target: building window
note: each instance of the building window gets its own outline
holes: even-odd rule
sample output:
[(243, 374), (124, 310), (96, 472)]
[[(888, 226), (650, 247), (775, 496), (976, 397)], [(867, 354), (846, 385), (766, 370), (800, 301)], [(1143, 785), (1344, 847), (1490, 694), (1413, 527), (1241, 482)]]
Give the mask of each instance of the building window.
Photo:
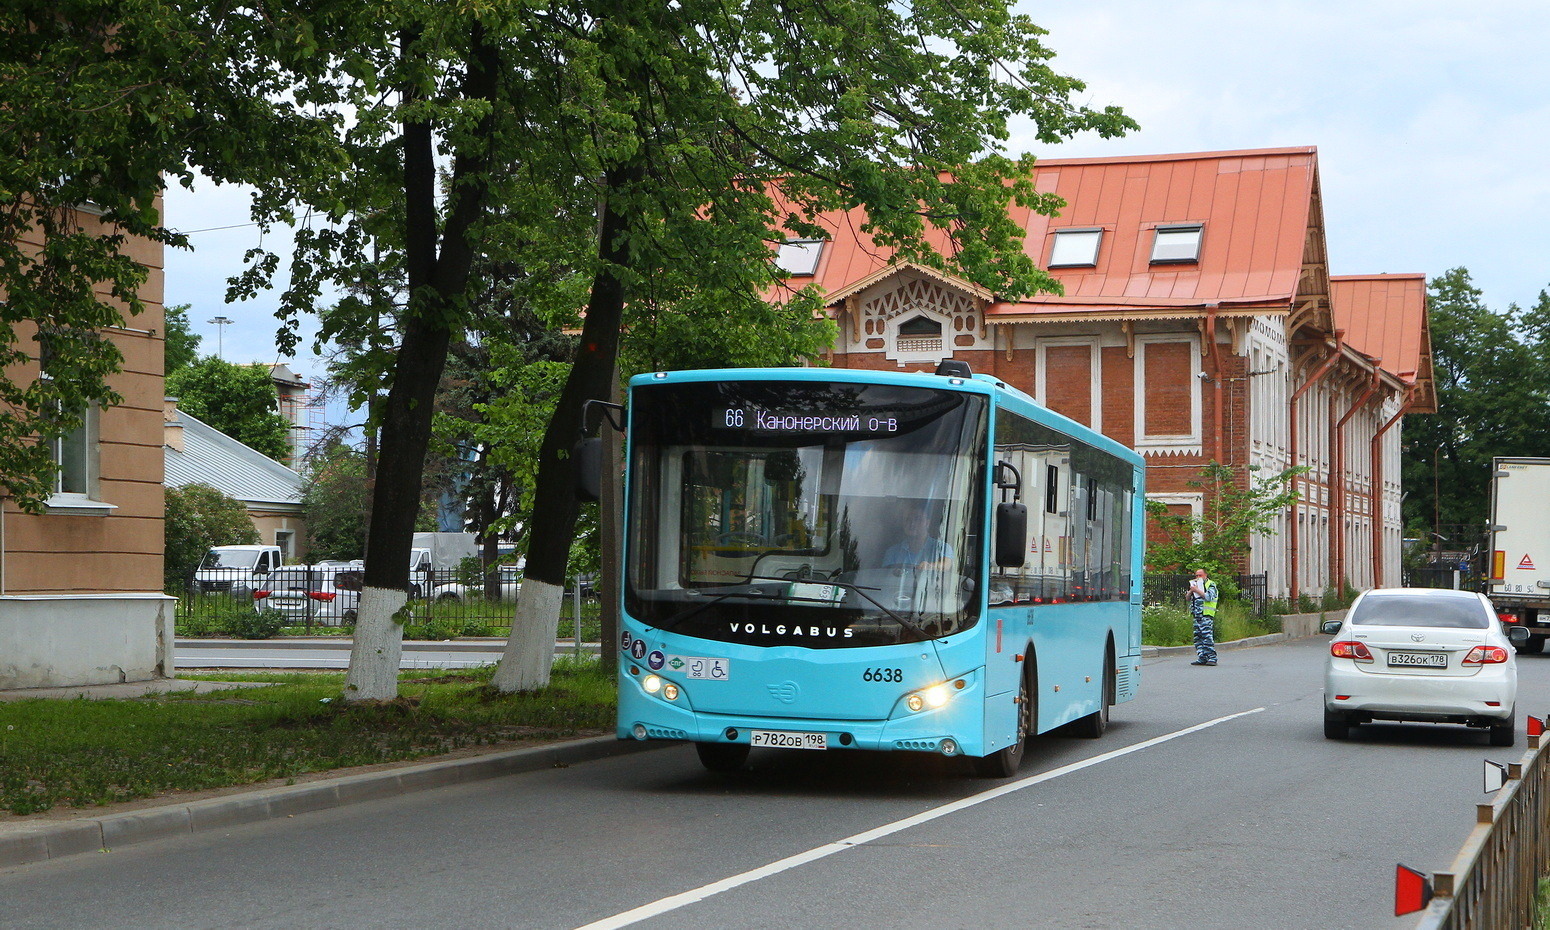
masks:
[(1103, 232), (1102, 228), (1092, 229), (1066, 229), (1055, 231), (1049, 263), (1049, 268), (1066, 267), (1096, 267)]
[(795, 276), (811, 276), (815, 274), (824, 243), (823, 240), (800, 239), (802, 240), (789, 240), (781, 244), (775, 260), (776, 266), (788, 274)]
[(97, 442), (99, 410), (94, 405), (86, 407), (82, 424), (68, 433), (49, 441), (50, 454), (57, 467), (52, 493), (46, 503), (47, 509), (52, 513), (104, 514), (117, 508), (97, 500), (98, 456)]
[(72, 431), (51, 441), (53, 459), (58, 469), (55, 480), (54, 493), (87, 496), (90, 491), (90, 478), (89, 465), (91, 448), (89, 423), (90, 415), (88, 410), (87, 418)]
[(1200, 223), (1189, 225), (1161, 226), (1155, 230), (1154, 246), (1150, 260), (1152, 264), (1175, 263), (1198, 263), (1203, 227)]
[(280, 549), (282, 561), (288, 561), (295, 557), (294, 544), (294, 530), (275, 530), (275, 546)]
[(942, 352), (942, 322), (924, 315), (915, 315), (893, 328), (893, 351), (900, 356), (906, 356), (912, 353), (938, 358)]

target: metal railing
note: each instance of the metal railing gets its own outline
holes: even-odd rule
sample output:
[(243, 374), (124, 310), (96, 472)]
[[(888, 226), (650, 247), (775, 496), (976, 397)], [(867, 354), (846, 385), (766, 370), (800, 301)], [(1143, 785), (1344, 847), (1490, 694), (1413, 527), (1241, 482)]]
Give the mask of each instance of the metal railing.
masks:
[[(1187, 591), (1190, 580), (1195, 576), (1191, 573), (1147, 573), (1144, 583), (1144, 598), (1146, 603), (1187, 607)], [(1240, 600), (1258, 617), (1265, 617), (1268, 607), (1268, 575), (1264, 573), (1234, 575), (1232, 581), (1237, 586)]]
[(1433, 900), (1417, 925), (1417, 930), (1491, 930), (1539, 926), (1535, 917), (1538, 883), (1550, 853), (1550, 766), (1546, 763), (1539, 736), (1529, 736), (1528, 749), (1521, 761), (1508, 765), (1507, 780), (1492, 803), (1477, 804), (1477, 823), (1449, 868), (1432, 876)]
[[(254, 614), (273, 613), (279, 626), (302, 629), (351, 627), (357, 621), (363, 572), (357, 565), (335, 564), (284, 566), (261, 576), (245, 570), (200, 570), (190, 576), (178, 592), (177, 619), (180, 627), (193, 633), (246, 635), (244, 630)], [(512, 623), (522, 580), (511, 566), (503, 565), (488, 573), (474, 565), (471, 570), (423, 572), (411, 579), (408, 623), (430, 629), (411, 631), (439, 639), (459, 636), (504, 635)], [(563, 635), (575, 635), (574, 616), (580, 608), (585, 636), (596, 623), (596, 589), (586, 575), (579, 583), (566, 587), (560, 610), (560, 630)]]

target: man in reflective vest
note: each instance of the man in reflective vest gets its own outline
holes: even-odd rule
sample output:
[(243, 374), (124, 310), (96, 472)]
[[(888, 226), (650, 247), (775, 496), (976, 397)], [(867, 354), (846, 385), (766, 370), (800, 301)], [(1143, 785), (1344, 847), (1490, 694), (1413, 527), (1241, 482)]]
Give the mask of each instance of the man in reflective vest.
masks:
[(1206, 570), (1201, 568), (1196, 570), (1195, 577), (1189, 585), (1189, 602), (1193, 625), (1193, 636), (1198, 658), (1191, 664), (1199, 666), (1214, 666), (1218, 663), (1214, 642), (1214, 622), (1218, 600), (1218, 588), (1215, 582), (1211, 581)]

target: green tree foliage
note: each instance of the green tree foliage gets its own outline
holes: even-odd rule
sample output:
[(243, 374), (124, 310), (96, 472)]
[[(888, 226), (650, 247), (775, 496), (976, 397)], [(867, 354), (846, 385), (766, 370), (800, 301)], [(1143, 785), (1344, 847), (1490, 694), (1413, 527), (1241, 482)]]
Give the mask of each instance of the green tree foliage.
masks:
[[(295, 346), (298, 315), (315, 311), (325, 288), (348, 287), (347, 297), (322, 315), (319, 338), (359, 340), (357, 385), (375, 397), (380, 436), (360, 637), (387, 633), (372, 593), (407, 589), (406, 561), (431, 434), (433, 403), (451, 343), (471, 327), (485, 261), (519, 266), (530, 294), (567, 293), (570, 281), (589, 292), (577, 355), (541, 453), (534, 533), (556, 543), (572, 539), (576, 512), (565, 459), (584, 400), (610, 395), (625, 305), (681, 309), (690, 291), (717, 291), (706, 311), (754, 314), (774, 279), (769, 260), (772, 241), (824, 234), (816, 219), (825, 210), (866, 207), (865, 233), (903, 258), (951, 271), (1009, 298), (1054, 285), (1022, 249), (1022, 229), (1007, 216), (1012, 203), (1051, 213), (1059, 201), (1032, 190), (1028, 158), (997, 155), (1013, 116), (1029, 117), (1044, 142), (1087, 130), (1113, 135), (1135, 125), (1115, 109), (1096, 111), (1073, 102), (1084, 86), (1051, 70), (1041, 30), (1002, 0), (884, 2), (880, 0), (744, 0), (731, 6), (706, 0), (459, 4), (414, 0), (385, 5), (314, 0), (215, 7), (172, 0), (23, 0), (10, 34), (49, 62), (65, 54), (126, 69), (123, 78), (106, 82), (98, 110), (132, 113), (145, 132), (110, 134), (110, 143), (152, 153), (133, 191), (146, 191), (161, 173), (186, 178), (185, 164), (258, 188), (253, 217), (262, 224), (300, 222), (280, 304), (282, 347)], [(351, 697), (389, 697), (397, 684), (393, 650), (374, 645), (359, 654), (381, 658), (369, 684), (351, 671)], [(270, 286), (281, 258), (260, 248), (233, 287), (239, 298)], [(70, 109), (55, 87), (75, 78), (59, 68), (33, 68), (38, 99)], [(541, 544), (529, 574), (562, 581), (563, 559)], [(95, 139), (84, 125), (47, 128), (67, 140)], [(64, 26), (77, 19), (99, 24), (82, 35)]]
[(1252, 536), (1270, 534), (1273, 520), (1298, 498), (1291, 481), (1307, 469), (1303, 467), (1289, 469), (1274, 475), (1261, 475), (1256, 465), (1240, 470), (1211, 461), (1188, 486), (1204, 490), (1205, 505), (1201, 514), (1171, 514), (1162, 501), (1147, 501), (1147, 514), (1157, 531), (1149, 535), (1145, 562), (1149, 571), (1180, 573), (1203, 568), (1220, 580), (1234, 576), (1249, 554)]
[[(149, 62), (128, 60), (117, 53), (149, 23), (125, 9), (123, 18), (93, 2), (20, 0), (0, 8), (0, 294), (0, 455), (0, 480), (23, 508), (37, 512), (50, 490), (55, 470), (46, 444), (34, 439), (57, 437), (77, 427), (89, 402), (116, 403), (120, 398), (107, 383), (123, 356), (100, 332), (144, 311), (139, 292), (147, 270), (132, 259), (126, 246), (130, 235), (170, 244), (179, 238), (162, 227), (155, 205), (163, 174), (183, 169), (156, 146), (182, 105), (177, 92), (161, 81)], [(111, 24), (124, 38), (109, 40)]]
[(1525, 312), (1513, 303), (1502, 313), (1487, 307), (1465, 268), (1456, 268), (1429, 281), (1429, 314), (1438, 408), (1437, 415), (1405, 417), (1402, 428), (1402, 483), (1406, 493), (1402, 513), (1411, 534), (1429, 540), (1434, 523), (1441, 526), (1447, 549), (1467, 549), (1481, 540), (1489, 509), (1489, 487), (1493, 456), (1550, 456), (1550, 295), (1542, 290), (1534, 307)]
[(199, 345), (203, 338), (192, 332), (188, 318), (188, 313), (191, 308), (188, 304), (172, 305), (165, 308), (165, 374), (170, 375), (174, 372), (190, 367), (197, 361)]
[(244, 505), (206, 484), (165, 488), (165, 528), (164, 591), (182, 597), (193, 572), (208, 549), (214, 546), (259, 544), (260, 537)]
[[(528, 579), (550, 587), (564, 583), (563, 550), (541, 542), (570, 538), (579, 509), (571, 488), (568, 454), (586, 400), (610, 397), (621, 332), (637, 307), (690, 314), (698, 307), (735, 319), (771, 315), (765, 300), (778, 281), (769, 263), (771, 239), (828, 237), (819, 219), (825, 211), (865, 207), (864, 233), (903, 259), (950, 271), (1006, 296), (1055, 287), (1022, 250), (1022, 231), (1007, 212), (1011, 203), (1051, 213), (1059, 202), (1032, 190), (1030, 160), (990, 155), (1006, 137), (1010, 114), (1031, 115), (1041, 138), (1051, 141), (1088, 128), (1110, 136), (1135, 125), (1116, 110), (1096, 112), (1069, 103), (1081, 83), (1050, 71), (1038, 28), (1000, 2), (891, 4), (868, 0), (813, 3), (684, 4), (665, 9), (644, 0), (620, 4), (614, 17), (578, 20), (563, 45), (577, 83), (563, 89), (559, 107), (576, 106), (594, 129), (571, 135), (562, 151), (582, 178), (599, 180), (595, 262), (578, 353), (541, 447)], [(523, 599), (495, 686), (505, 691), (539, 687), (548, 679), (543, 630), (521, 630), (546, 609), (536, 597)], [(813, 334), (809, 315), (817, 296), (806, 292), (792, 299), (799, 341)], [(719, 345), (724, 358), (750, 343), (733, 337)]]
[(278, 396), (267, 368), (255, 365), (235, 365), (215, 357), (207, 357), (169, 375), (166, 385), (167, 395), (178, 398), (179, 408), (223, 433), (276, 460), (285, 460), (289, 454), (289, 422), (277, 413)]
[(307, 522), (308, 550), (314, 560), (350, 560), (363, 558), (370, 511), (370, 490), (366, 475), (366, 461), (363, 453), (346, 445), (337, 444), (310, 457), (311, 470), (304, 484), (302, 500)]

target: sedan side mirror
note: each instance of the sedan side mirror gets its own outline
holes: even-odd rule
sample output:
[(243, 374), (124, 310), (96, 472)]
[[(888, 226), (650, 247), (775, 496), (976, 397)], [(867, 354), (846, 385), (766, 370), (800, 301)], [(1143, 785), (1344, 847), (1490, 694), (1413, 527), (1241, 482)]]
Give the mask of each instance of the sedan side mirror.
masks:
[(1328, 635), (1334, 635), (1338, 633), (1342, 627), (1343, 621), (1338, 619), (1326, 619), (1321, 624), (1320, 628), (1322, 633)]
[(1531, 639), (1531, 633), (1527, 628), (1517, 625), (1511, 625), (1507, 627), (1508, 639), (1516, 646), (1525, 644)]

